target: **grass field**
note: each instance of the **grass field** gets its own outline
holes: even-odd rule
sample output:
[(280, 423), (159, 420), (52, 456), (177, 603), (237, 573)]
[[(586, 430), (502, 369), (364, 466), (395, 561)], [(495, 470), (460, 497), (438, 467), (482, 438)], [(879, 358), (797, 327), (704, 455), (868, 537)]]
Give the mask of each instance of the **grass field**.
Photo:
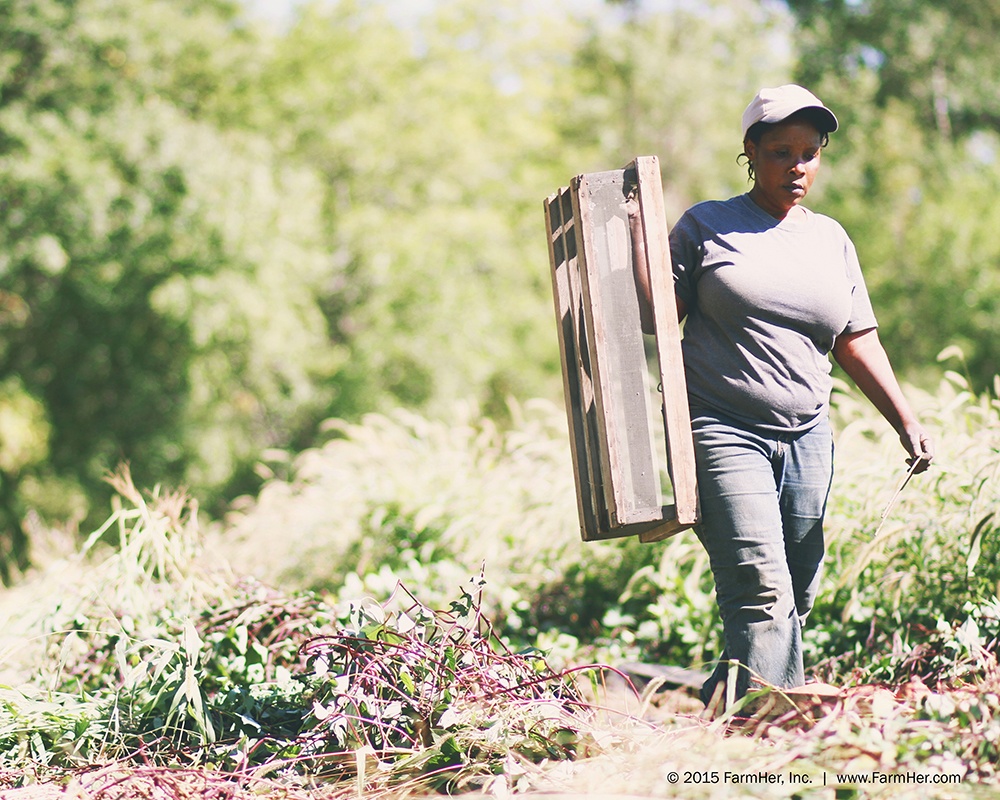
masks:
[(580, 543), (562, 409), (540, 401), (516, 408), (506, 429), (459, 407), (447, 422), (401, 412), (352, 424), (330, 422), (327, 443), (294, 457), (272, 452), (261, 466), (270, 478), (259, 496), (240, 501), (225, 521), (202, 528), (194, 498), (160, 488), (139, 491), (124, 471), (114, 478), (121, 499), (105, 526), (81, 545), (48, 531), (37, 571), (0, 595), (0, 797), (400, 797), (442, 792), (494, 797), (528, 794), (646, 797), (1000, 797), (1000, 677), (996, 657), (1000, 620), (997, 507), (1000, 499), (1000, 407), (995, 394), (974, 395), (956, 373), (946, 373), (937, 392), (915, 398), (938, 443), (934, 469), (912, 479), (876, 538), (880, 514), (906, 469), (897, 441), (868, 406), (845, 388), (836, 392), (837, 474), (828, 517), (828, 559), (822, 595), (805, 636), (812, 675), (837, 689), (821, 697), (765, 692), (713, 719), (686, 690), (655, 682), (627, 684), (619, 668), (632, 661), (704, 670), (719, 644), (706, 557), (690, 533), (651, 546), (633, 541)]

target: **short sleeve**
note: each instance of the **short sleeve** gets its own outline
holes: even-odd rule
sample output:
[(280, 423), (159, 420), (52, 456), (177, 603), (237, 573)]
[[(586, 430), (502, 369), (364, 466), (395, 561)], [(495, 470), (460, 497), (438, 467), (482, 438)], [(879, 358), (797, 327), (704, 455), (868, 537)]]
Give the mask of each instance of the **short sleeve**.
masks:
[(848, 274), (852, 287), (852, 302), (851, 315), (843, 333), (855, 333), (879, 327), (870, 299), (854, 244), (845, 233), (845, 257)]
[(689, 309), (696, 305), (695, 274), (703, 259), (703, 246), (697, 234), (697, 226), (691, 214), (686, 212), (670, 231), (669, 239), (675, 294)]

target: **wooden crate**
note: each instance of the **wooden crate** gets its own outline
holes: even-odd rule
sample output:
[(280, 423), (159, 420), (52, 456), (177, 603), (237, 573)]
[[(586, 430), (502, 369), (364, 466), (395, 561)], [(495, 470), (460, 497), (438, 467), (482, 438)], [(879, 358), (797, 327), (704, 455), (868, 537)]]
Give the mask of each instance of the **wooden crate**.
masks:
[[(622, 169), (578, 176), (545, 201), (553, 289), (582, 537), (586, 541), (636, 535), (645, 541), (656, 541), (691, 527), (698, 521), (697, 491), (692, 440), (658, 159), (642, 156)], [(651, 381), (641, 324), (634, 269), (644, 261), (648, 267), (652, 291), (655, 353), (659, 369), (660, 394), (650, 390)], [(664, 481), (660, 463), (665, 448), (668, 481)], [(672, 502), (665, 503), (664, 483), (672, 490)]]

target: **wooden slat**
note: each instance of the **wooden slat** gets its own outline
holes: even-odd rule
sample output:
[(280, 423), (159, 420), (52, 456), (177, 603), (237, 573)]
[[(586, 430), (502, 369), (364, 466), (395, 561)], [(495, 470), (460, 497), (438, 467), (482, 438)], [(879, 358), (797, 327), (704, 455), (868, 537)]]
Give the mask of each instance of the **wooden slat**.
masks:
[(582, 539), (586, 541), (610, 537), (609, 516), (603, 498), (602, 475), (598, 456), (596, 411), (587, 350), (587, 334), (583, 318), (583, 295), (578, 272), (576, 230), (569, 188), (564, 188), (546, 200), (545, 209), (557, 327), (562, 367), (565, 400)]
[(669, 475), (673, 486), (676, 521), (680, 525), (693, 526), (698, 520), (698, 501), (694, 450), (681, 346), (681, 335), (676, 306), (659, 164), (657, 157), (640, 157), (636, 161), (639, 203), (644, 224), (646, 259), (650, 283), (663, 404)]
[(587, 360), (589, 371), (592, 377), (594, 421), (592, 444), (594, 448), (596, 472), (602, 477), (599, 486), (604, 506), (609, 509), (609, 527), (617, 527), (617, 518), (613, 511), (614, 501), (612, 463), (607, 440), (606, 416), (604, 412), (604, 401), (600, 377), (600, 353), (599, 343), (604, 334), (595, 331), (592, 289), (587, 270), (587, 251), (591, 246), (588, 232), (592, 223), (589, 214), (589, 202), (587, 189), (588, 177), (582, 174), (571, 181), (570, 189), (577, 244), (577, 268), (573, 273), (580, 281), (582, 295), (583, 327), (586, 332), (581, 338), (581, 357)]
[(590, 348), (597, 412), (604, 431), (599, 441), (606, 499), (613, 527), (661, 519), (662, 509), (658, 474), (649, 425), (648, 373), (640, 324), (627, 211), (624, 170), (578, 176), (573, 182), (574, 216), (578, 219), (579, 271), (582, 279), (589, 330), (593, 333)]

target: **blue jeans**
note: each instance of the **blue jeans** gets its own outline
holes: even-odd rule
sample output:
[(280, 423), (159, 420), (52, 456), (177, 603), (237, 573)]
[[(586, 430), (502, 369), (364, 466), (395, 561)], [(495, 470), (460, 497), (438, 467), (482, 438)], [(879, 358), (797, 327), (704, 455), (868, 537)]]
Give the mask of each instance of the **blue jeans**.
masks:
[(735, 697), (744, 696), (753, 680), (786, 689), (804, 684), (801, 632), (818, 587), (824, 553), (823, 522), (833, 471), (833, 437), (827, 418), (808, 431), (799, 434), (755, 432), (717, 414), (697, 413), (692, 420), (702, 521), (695, 531), (709, 554), (723, 626), (725, 647), (715, 670), (702, 689), (701, 698), (707, 703), (728, 674), (730, 662), (739, 660)]

